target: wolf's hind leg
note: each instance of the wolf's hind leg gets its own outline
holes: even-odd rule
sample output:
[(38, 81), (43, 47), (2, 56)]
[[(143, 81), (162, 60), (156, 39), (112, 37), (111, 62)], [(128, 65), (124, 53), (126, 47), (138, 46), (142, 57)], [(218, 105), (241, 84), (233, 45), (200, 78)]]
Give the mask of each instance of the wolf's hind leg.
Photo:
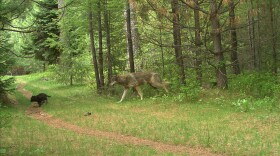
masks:
[(167, 83), (163, 82), (162, 85), (165, 91), (168, 93), (168, 91), (167, 86), (166, 88)]
[(167, 92), (169, 91), (167, 90), (165, 82), (164, 83), (158, 74), (154, 74), (151, 78), (150, 82), (149, 83), (152, 87), (157, 88), (162, 88)]
[(137, 87), (134, 87), (141, 99), (142, 101), (143, 99), (143, 95), (139, 86), (135, 86)]
[(167, 93), (168, 91), (164, 83), (154, 81), (150, 83), (151, 86), (155, 88), (163, 88)]

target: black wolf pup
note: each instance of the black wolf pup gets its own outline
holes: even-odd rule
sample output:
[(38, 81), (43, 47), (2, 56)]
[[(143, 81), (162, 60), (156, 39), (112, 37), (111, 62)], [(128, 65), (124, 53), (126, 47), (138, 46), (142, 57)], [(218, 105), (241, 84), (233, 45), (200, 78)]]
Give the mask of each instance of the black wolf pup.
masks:
[(112, 77), (110, 85), (118, 84), (123, 86), (124, 87), (124, 91), (120, 101), (118, 102), (122, 102), (122, 101), (125, 97), (129, 88), (134, 88), (142, 100), (143, 99), (143, 95), (139, 86), (144, 84), (146, 83), (153, 87), (154, 88), (161, 88), (168, 92), (167, 85), (170, 83), (162, 81), (159, 74), (154, 72), (137, 72), (135, 73), (130, 73), (122, 75), (116, 75)]
[(32, 96), (31, 98), (31, 102), (37, 102), (40, 108), (43, 103), (47, 103), (48, 101), (48, 99), (46, 98), (50, 97), (52, 97), (44, 93), (41, 93), (35, 96)]

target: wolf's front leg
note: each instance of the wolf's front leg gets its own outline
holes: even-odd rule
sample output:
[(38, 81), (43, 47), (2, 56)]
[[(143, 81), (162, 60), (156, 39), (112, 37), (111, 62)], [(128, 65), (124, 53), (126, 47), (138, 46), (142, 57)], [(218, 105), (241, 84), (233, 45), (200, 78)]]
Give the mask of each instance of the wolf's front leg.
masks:
[(125, 88), (121, 99), (118, 103), (122, 102), (126, 95), (128, 90), (129, 89)]

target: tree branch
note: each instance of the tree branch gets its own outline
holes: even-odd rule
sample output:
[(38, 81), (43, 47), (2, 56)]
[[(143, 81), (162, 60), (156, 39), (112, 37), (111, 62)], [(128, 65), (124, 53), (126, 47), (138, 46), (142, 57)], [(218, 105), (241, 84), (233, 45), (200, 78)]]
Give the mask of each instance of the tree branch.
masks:
[(195, 2), (195, 6), (190, 5), (190, 4), (183, 0), (180, 0), (181, 2), (189, 7), (194, 10), (198, 10), (204, 13), (205, 14), (209, 14), (209, 12), (205, 10), (204, 10), (201, 8), (199, 6), (196, 2), (192, 1), (194, 4)]
[(26, 33), (30, 33), (35, 31), (35, 29), (33, 30), (20, 30), (14, 29), (4, 28), (0, 28), (0, 31), (10, 31), (15, 32)]

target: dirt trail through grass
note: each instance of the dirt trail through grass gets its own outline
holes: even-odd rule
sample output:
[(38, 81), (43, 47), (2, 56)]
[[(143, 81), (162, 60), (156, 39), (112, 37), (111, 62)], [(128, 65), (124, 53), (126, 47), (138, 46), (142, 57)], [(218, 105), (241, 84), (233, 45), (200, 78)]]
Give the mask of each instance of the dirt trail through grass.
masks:
[[(218, 155), (220, 154), (215, 154), (210, 152), (208, 149), (202, 148), (197, 148), (180, 145), (174, 145), (157, 142), (150, 140), (139, 138), (132, 136), (123, 135), (116, 133), (112, 132), (108, 132), (90, 129), (88, 128), (83, 128), (64, 121), (54, 117), (51, 115), (45, 112), (39, 107), (35, 105), (31, 105), (26, 111), (26, 114), (31, 117), (42, 122), (43, 122), (52, 127), (57, 128), (63, 129), (75, 132), (79, 134), (84, 134), (89, 136), (102, 138), (111, 139), (120, 143), (125, 144), (129, 144), (139, 146), (148, 146), (155, 149), (159, 152), (185, 153), (189, 155), (204, 155), (211, 156)], [(29, 99), (31, 97), (32, 93), (24, 89), (25, 84), (21, 82), (18, 86), (18, 91), (22, 93), (25, 97)]]

